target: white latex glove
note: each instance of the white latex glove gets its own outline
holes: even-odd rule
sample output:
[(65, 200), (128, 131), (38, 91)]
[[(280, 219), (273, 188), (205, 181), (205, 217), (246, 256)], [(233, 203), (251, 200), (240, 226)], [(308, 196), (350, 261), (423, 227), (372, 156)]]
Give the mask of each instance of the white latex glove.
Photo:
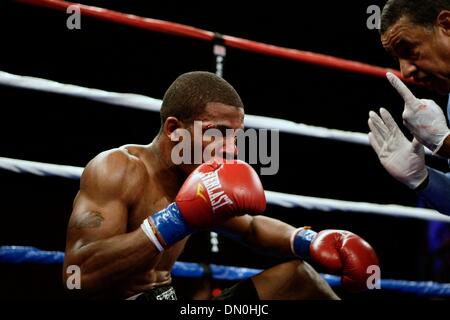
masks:
[(387, 77), (392, 86), (395, 88), (402, 97), (405, 102), (405, 108), (403, 114), (404, 125), (407, 127), (417, 140), (427, 147), (436, 154), (442, 146), (445, 139), (450, 133), (445, 116), (441, 108), (432, 100), (421, 99), (417, 99), (407, 87), (398, 77), (393, 74), (388, 72)]
[(411, 143), (404, 135), (391, 115), (387, 110), (382, 108), (380, 111), (381, 119), (373, 110), (369, 114), (369, 118), (368, 123), (371, 131), (369, 134), (369, 141), (379, 158), (381, 163), (390, 175), (410, 188), (415, 189), (427, 178), (428, 174), (425, 163), (424, 147), (414, 138)]

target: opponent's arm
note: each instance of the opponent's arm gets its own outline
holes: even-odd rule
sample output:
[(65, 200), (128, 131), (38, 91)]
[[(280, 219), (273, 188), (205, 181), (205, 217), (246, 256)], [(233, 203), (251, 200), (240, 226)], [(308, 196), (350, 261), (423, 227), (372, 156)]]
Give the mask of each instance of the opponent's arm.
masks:
[(141, 228), (131, 232), (127, 232), (129, 206), (143, 192), (142, 188), (146, 175), (142, 164), (139, 159), (132, 157), (124, 150), (119, 150), (102, 153), (90, 162), (84, 171), (80, 183), (80, 190), (74, 202), (73, 211), (68, 224), (66, 249), (63, 272), (64, 284), (69, 274), (65, 273), (69, 265), (76, 265), (80, 267), (81, 273), (81, 293), (98, 293), (113, 286), (119, 281), (137, 269), (144, 267), (159, 252), (149, 240)]

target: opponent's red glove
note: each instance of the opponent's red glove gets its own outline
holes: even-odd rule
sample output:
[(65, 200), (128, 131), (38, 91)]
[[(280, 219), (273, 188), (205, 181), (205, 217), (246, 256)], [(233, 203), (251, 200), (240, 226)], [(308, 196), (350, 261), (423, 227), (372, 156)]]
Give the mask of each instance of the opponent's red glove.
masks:
[(221, 224), (232, 217), (247, 214), (260, 214), (265, 210), (266, 202), (264, 191), (260, 179), (251, 166), (241, 160), (228, 161), (224, 162), (219, 159), (214, 159), (201, 165), (191, 173), (184, 183), (176, 197), (175, 201), (166, 208), (145, 219), (141, 227), (150, 239), (160, 251), (184, 238), (196, 229), (210, 228)]
[(303, 258), (308, 259), (320, 266), (327, 272), (341, 275), (341, 282), (344, 288), (353, 291), (358, 291), (367, 289), (367, 279), (372, 273), (369, 268), (371, 266), (378, 266), (378, 258), (373, 248), (363, 239), (355, 234), (348, 231), (338, 230), (324, 230), (318, 233), (313, 231), (308, 228), (301, 228), (295, 231), (291, 239), (292, 249), (295, 254)]

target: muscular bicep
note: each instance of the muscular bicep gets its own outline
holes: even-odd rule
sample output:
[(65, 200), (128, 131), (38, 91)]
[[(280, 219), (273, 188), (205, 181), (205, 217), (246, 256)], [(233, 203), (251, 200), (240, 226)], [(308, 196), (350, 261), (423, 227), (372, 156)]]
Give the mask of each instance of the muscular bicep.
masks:
[(74, 202), (71, 217), (68, 224), (66, 254), (78, 249), (88, 244), (96, 241), (110, 238), (127, 232), (128, 218), (128, 209), (135, 198), (139, 193), (143, 183), (142, 179), (144, 175), (138, 162), (122, 151), (118, 150), (101, 154), (89, 163), (83, 173), (80, 183), (80, 190)]
[(128, 212), (126, 204), (120, 199), (112, 199), (102, 203), (98, 203), (95, 198), (83, 192), (81, 190), (75, 201), (71, 217), (69, 221), (67, 233), (67, 250), (75, 250), (89, 243), (99, 240), (109, 238), (116, 235), (126, 233)]

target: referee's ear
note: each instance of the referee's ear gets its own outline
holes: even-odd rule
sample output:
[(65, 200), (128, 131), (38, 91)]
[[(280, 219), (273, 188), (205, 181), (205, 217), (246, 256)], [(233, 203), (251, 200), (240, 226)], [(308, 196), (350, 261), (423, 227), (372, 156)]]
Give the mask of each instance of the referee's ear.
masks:
[(439, 14), (436, 21), (436, 26), (446, 35), (450, 37), (450, 11), (446, 10), (442, 10)]

